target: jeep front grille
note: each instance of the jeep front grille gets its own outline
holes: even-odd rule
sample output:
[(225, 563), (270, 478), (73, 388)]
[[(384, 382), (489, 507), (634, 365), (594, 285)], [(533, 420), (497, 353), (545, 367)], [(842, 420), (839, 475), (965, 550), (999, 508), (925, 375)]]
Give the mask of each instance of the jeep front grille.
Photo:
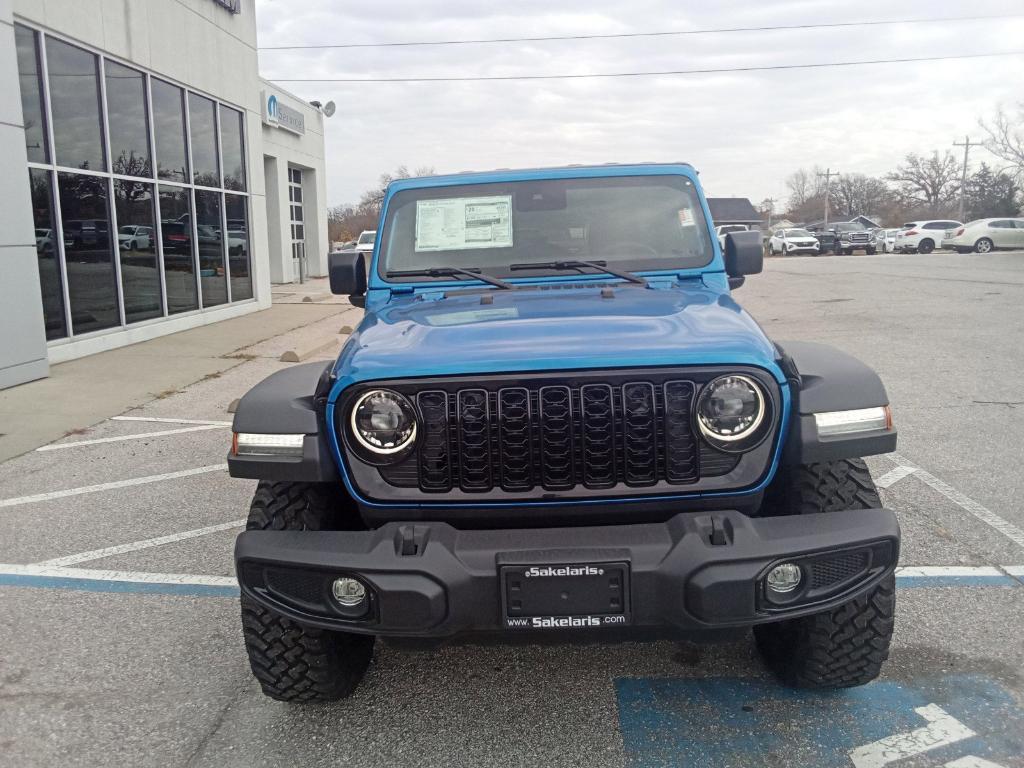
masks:
[(442, 492), (457, 488), (467, 492), (483, 492), (498, 487), (507, 491), (568, 490), (580, 485), (590, 488), (611, 488), (621, 483), (641, 488), (662, 481), (678, 484), (694, 483), (699, 477), (699, 456), (689, 417), (697, 387), (691, 381), (673, 380), (656, 385), (650, 382), (602, 383), (503, 387), (493, 391), (476, 388), (419, 391), (415, 398), (423, 431), (418, 458), (417, 484), (424, 492)]
[[(584, 498), (592, 499), (721, 491), (749, 487), (758, 481), (769, 466), (774, 437), (742, 454), (720, 452), (694, 433), (692, 413), (700, 389), (713, 377), (737, 370), (718, 366), (703, 368), (657, 368), (622, 371), (549, 372), (367, 382), (344, 393), (335, 413), (353, 482), (367, 497), (378, 501), (455, 503)], [(418, 413), (417, 448), (396, 463), (372, 467), (348, 449), (347, 421), (350, 405), (369, 385), (389, 388), (405, 394)], [(756, 369), (746, 368), (744, 373), (758, 377), (769, 396), (772, 422), (777, 420), (780, 392), (772, 379)]]

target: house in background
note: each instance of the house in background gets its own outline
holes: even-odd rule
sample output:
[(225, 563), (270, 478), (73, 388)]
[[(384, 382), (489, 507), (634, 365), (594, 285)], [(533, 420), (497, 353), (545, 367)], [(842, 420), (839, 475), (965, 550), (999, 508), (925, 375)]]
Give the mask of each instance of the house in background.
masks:
[[(882, 224), (878, 223), (881, 217), (876, 215), (869, 216), (863, 215), (859, 215), (852, 217), (848, 217), (841, 215), (830, 215), (829, 223), (842, 222), (853, 222), (858, 223), (867, 229), (875, 229), (882, 228)], [(824, 227), (824, 220), (816, 220), (806, 224), (807, 228), (811, 229)]]
[(714, 226), (733, 224), (742, 224), (757, 229), (761, 229), (762, 215), (757, 211), (748, 198), (730, 197), (723, 198), (709, 197), (707, 200)]

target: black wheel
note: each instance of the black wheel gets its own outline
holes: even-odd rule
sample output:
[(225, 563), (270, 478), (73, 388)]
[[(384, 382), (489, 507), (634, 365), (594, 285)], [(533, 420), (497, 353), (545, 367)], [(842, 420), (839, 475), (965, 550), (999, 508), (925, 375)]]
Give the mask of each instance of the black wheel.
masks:
[[(241, 601), (243, 637), (251, 668), (265, 695), (277, 700), (303, 702), (332, 701), (349, 696), (362, 679), (372, 659), (374, 637), (324, 630), (303, 625), (264, 607), (243, 595)], [(261, 481), (251, 504), (246, 530), (316, 530), (353, 528), (359, 524), (353, 512), (344, 503), (345, 499), (335, 486), (302, 483)]]
[(992, 252), (994, 249), (994, 242), (988, 238), (980, 238), (975, 244), (974, 251), (980, 254), (986, 254)]
[[(803, 688), (841, 688), (862, 685), (876, 678), (887, 658), (894, 625), (895, 601), (895, 578), (891, 574), (866, 595), (819, 614), (756, 626), (753, 631), (758, 648), (768, 667), (786, 684)], [(777, 480), (768, 503), (776, 507), (770, 511), (785, 514), (844, 513), (881, 506), (878, 494), (866, 465), (859, 458), (826, 463), (799, 466)]]
[(921, 254), (927, 254), (931, 253), (934, 249), (934, 242), (929, 239), (924, 239), (919, 242), (917, 250)]
[(867, 249), (866, 250), (866, 254), (869, 255), (875, 255), (877, 251), (876, 248), (869, 248)]

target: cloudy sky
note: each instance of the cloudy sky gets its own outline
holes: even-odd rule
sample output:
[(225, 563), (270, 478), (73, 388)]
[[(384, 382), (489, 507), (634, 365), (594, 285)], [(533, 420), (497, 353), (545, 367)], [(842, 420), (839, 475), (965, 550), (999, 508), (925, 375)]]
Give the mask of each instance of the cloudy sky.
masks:
[(434, 167), (438, 172), (577, 163), (684, 160), (697, 166), (709, 195), (786, 199), (785, 176), (797, 167), (818, 164), (848, 172), (885, 173), (907, 153), (945, 149), (968, 133), (978, 139), (977, 118), (1022, 97), (1024, 56), (801, 70), (574, 80), (438, 83), (375, 83), (287, 82), (295, 78), (443, 77), (588, 73), (745, 67), (1024, 50), (1024, 9), (1019, 0), (858, 0), (724, 0), (713, 3), (675, 0), (585, 1), (520, 0), (486, 4), (478, 0), (354, 2), (327, 0), (256, 0), (260, 46), (272, 46), (604, 34), (1008, 14), (1022, 14), (1013, 19), (597, 40), (311, 50), (261, 51), (261, 73), (308, 100), (335, 100), (339, 110), (327, 124), (329, 204), (353, 201), (383, 173), (401, 165)]

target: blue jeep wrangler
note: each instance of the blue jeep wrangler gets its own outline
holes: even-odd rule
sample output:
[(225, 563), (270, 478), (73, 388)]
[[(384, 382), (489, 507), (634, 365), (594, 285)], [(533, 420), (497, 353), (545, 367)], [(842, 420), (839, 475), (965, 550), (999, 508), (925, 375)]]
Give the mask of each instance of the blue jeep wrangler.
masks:
[(287, 701), (331, 700), (352, 693), (370, 663), (376, 638), (441, 638), (471, 634), (598, 639), (752, 633), (765, 662), (788, 685), (829, 688), (863, 684), (879, 675), (892, 635), (900, 530), (892, 512), (883, 508), (862, 456), (894, 451), (896, 440), (885, 389), (874, 371), (840, 351), (812, 342), (772, 342), (730, 294), (763, 265), (760, 232), (732, 232), (720, 248), (695, 169), (686, 164), (639, 164), (462, 174), (395, 181), (386, 192), (374, 251), (330, 254), (330, 286), (366, 312), (334, 363), (299, 365), (273, 375), (251, 390), (237, 407), (229, 465), (232, 476), (259, 480), (246, 528), (235, 544), (244, 637), (253, 672), (267, 695)]

